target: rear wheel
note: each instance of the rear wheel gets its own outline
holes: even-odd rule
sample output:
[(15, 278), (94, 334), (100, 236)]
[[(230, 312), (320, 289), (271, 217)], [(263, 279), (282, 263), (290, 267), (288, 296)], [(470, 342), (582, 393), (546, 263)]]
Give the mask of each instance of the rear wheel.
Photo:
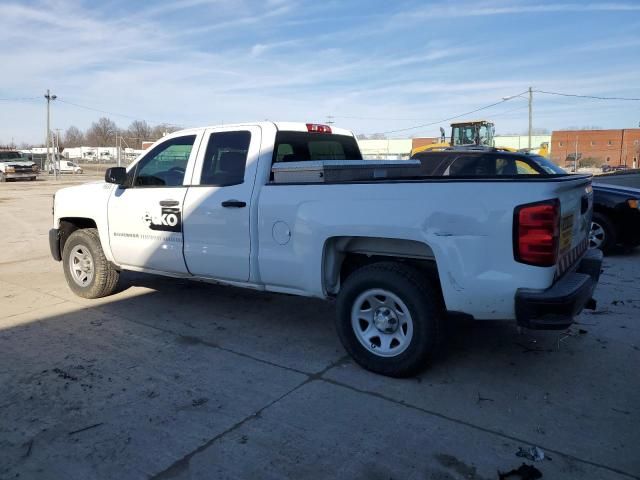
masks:
[(616, 245), (617, 241), (615, 228), (609, 218), (600, 213), (594, 213), (593, 215), (589, 239), (589, 244), (591, 248), (599, 248), (605, 253), (609, 253), (614, 246)]
[(435, 353), (440, 342), (442, 311), (439, 293), (418, 270), (400, 263), (382, 262), (363, 267), (350, 275), (346, 280), (338, 296), (337, 330), (343, 346), (359, 365), (374, 372), (395, 377), (409, 376), (423, 369)]
[(113, 293), (116, 289), (119, 273), (107, 260), (102, 249), (98, 233), (95, 228), (77, 230), (71, 234), (65, 243), (63, 253), (63, 263), (65, 276), (70, 289), (78, 296), (91, 299), (107, 296)]

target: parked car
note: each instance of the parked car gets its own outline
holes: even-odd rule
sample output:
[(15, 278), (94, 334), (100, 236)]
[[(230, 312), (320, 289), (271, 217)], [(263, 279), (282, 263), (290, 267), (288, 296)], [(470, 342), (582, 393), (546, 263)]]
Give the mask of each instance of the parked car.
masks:
[(603, 173), (609, 172), (620, 171), (624, 171), (628, 169), (629, 167), (623, 164), (618, 165), (614, 165), (604, 164), (600, 167)]
[(0, 150), (0, 182), (4, 182), (13, 179), (26, 179), (34, 181), (39, 173), (39, 168), (36, 163), (31, 160), (20, 152), (12, 150)]
[(128, 168), (116, 167), (106, 170), (105, 183), (92, 183), (58, 190), (54, 198), (53, 223), (48, 237), (53, 258), (62, 262), (67, 284), (78, 297), (97, 298), (115, 293), (120, 270), (129, 270), (236, 285), (240, 287), (336, 300), (338, 334), (347, 352), (363, 367), (389, 376), (405, 376), (422, 369), (438, 348), (446, 315), (461, 314), (480, 320), (510, 320), (525, 328), (566, 329), (582, 309), (596, 306), (591, 297), (599, 277), (602, 257), (600, 250), (587, 250), (592, 200), (590, 176), (558, 172), (544, 157), (501, 153), (484, 168), (472, 158), (443, 160), (438, 176), (428, 174), (417, 161), (364, 162), (353, 133), (327, 125), (280, 122), (198, 128), (176, 132), (160, 139)]
[[(434, 175), (454, 176), (485, 176), (487, 172), (503, 175), (539, 175), (551, 172), (561, 175), (564, 171), (546, 158), (535, 155), (522, 155), (503, 153), (490, 149), (466, 149), (466, 151), (452, 149), (442, 152), (424, 152), (411, 158), (422, 160), (422, 173)], [(617, 245), (632, 247), (640, 245), (640, 211), (637, 206), (640, 201), (640, 189), (608, 185), (599, 183), (602, 177), (594, 177), (593, 190), (593, 215), (590, 229), (589, 246), (608, 253)], [(515, 163), (510, 170), (506, 158), (511, 158)]]
[(608, 253), (617, 245), (630, 248), (640, 245), (640, 189), (631, 188), (598, 183), (596, 178), (593, 183), (594, 201), (594, 210), (591, 227), (590, 238), (590, 247), (599, 248)]
[(616, 171), (595, 175), (593, 181), (599, 184), (603, 184), (640, 189), (640, 169), (626, 169), (628, 170)]

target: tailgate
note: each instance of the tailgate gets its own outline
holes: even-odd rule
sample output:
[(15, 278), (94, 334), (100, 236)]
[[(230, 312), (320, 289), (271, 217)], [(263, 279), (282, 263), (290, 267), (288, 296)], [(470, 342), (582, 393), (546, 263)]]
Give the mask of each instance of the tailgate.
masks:
[(584, 254), (588, 247), (588, 240), (592, 213), (593, 195), (590, 176), (576, 176), (575, 180), (558, 184), (555, 192), (560, 202), (560, 231), (558, 259), (556, 277), (559, 277), (569, 270)]

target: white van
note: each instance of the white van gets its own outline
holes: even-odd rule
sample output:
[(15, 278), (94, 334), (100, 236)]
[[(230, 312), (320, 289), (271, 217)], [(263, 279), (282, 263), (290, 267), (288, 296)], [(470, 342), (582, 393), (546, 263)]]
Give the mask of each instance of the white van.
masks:
[[(62, 159), (57, 161), (57, 165), (58, 173), (64, 173), (83, 174), (83, 169), (79, 165), (72, 161)], [(52, 163), (49, 167), (49, 173), (52, 174), (54, 173), (54, 166)]]

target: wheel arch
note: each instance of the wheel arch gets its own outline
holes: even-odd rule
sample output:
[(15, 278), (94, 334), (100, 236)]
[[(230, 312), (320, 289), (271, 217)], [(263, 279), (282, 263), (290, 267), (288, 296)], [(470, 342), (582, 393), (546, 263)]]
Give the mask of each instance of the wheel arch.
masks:
[(346, 278), (360, 267), (370, 264), (385, 261), (396, 261), (410, 265), (430, 276), (441, 291), (441, 285), (438, 272), (438, 267), (434, 252), (429, 245), (423, 242), (413, 240), (377, 237), (349, 236), (335, 236), (327, 239), (324, 246), (322, 272), (323, 289), (327, 294), (332, 296), (337, 294)]
[(59, 219), (59, 244), (60, 252), (63, 252), (65, 244), (70, 235), (77, 230), (89, 228), (98, 228), (95, 220), (85, 217), (63, 217)]

